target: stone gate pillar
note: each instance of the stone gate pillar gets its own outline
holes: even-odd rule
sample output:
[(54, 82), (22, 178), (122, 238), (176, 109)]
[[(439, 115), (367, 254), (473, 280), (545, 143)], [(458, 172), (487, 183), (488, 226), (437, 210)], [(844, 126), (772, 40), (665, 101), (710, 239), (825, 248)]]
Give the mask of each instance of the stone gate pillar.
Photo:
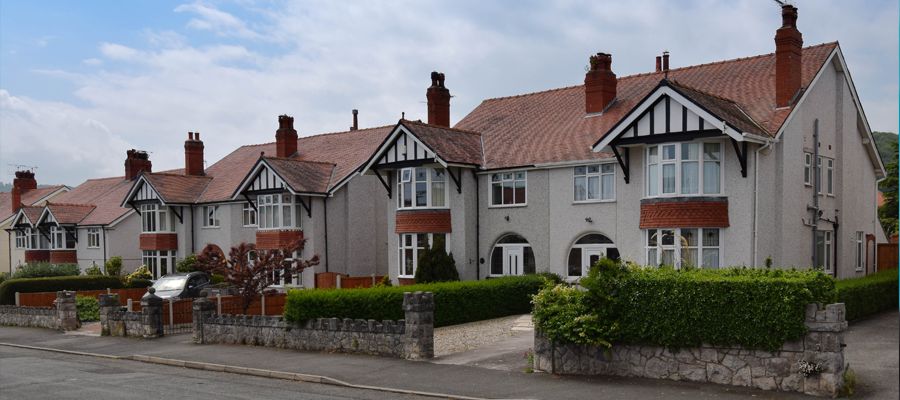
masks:
[(58, 291), (57, 296), (56, 303), (59, 322), (59, 328), (64, 331), (77, 330), (80, 326), (80, 322), (77, 314), (76, 299), (76, 292), (72, 291)]
[(146, 338), (155, 338), (163, 335), (163, 323), (162, 316), (163, 300), (159, 297), (155, 295), (155, 288), (150, 287), (145, 295), (141, 299), (141, 323), (144, 331), (142, 336)]
[(200, 344), (204, 344), (204, 321), (215, 314), (216, 310), (216, 304), (209, 300), (205, 293), (201, 293), (201, 297), (196, 299), (192, 304), (193, 312), (193, 334), (192, 338), (194, 343)]
[(417, 292), (413, 293), (407, 292), (404, 295), (403, 307), (405, 314), (405, 328), (404, 337), (405, 347), (404, 356), (408, 359), (422, 359), (433, 358), (434, 354), (434, 304), (433, 293), (429, 292)]
[(119, 310), (120, 306), (118, 294), (99, 294), (99, 315), (101, 327), (101, 336), (110, 336), (111, 329), (109, 316)]

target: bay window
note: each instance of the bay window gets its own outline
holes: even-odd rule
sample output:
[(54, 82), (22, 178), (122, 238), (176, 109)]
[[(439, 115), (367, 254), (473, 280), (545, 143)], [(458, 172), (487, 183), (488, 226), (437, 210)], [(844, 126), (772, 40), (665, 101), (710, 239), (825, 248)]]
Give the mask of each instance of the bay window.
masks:
[(577, 202), (602, 201), (610, 201), (615, 199), (615, 164), (611, 163), (605, 163), (574, 167), (574, 199)]
[(257, 211), (250, 202), (248, 202), (243, 204), (242, 211), (242, 227), (253, 227), (257, 226)]
[(708, 195), (721, 193), (722, 165), (722, 155), (721, 142), (691, 142), (689, 143), (652, 145), (647, 148), (646, 157), (646, 176), (647, 182), (646, 191), (647, 197), (685, 195)]
[(56, 226), (52, 226), (50, 230), (51, 244), (51, 249), (56, 250), (75, 249), (76, 241), (74, 235), (75, 233), (74, 228), (67, 228)]
[(419, 252), (423, 251), (426, 247), (431, 247), (445, 249), (445, 243), (446, 239), (445, 234), (439, 233), (420, 233), (416, 234), (401, 234), (399, 238), (399, 277), (411, 278), (414, 277), (418, 262)]
[(417, 167), (415, 168), (404, 168), (398, 172), (398, 209), (429, 208), (447, 208), (447, 199), (446, 170), (441, 168)]
[(257, 196), (258, 218), (257, 222), (260, 230), (289, 229), (297, 229), (301, 228), (301, 205), (297, 199), (292, 195), (288, 193), (274, 194), (261, 195)]
[(31, 228), (26, 228), (22, 229), (15, 230), (15, 245), (17, 249), (26, 249), (30, 248)]
[(140, 207), (140, 211), (142, 219), (142, 232), (145, 233), (170, 232), (174, 232), (174, 225), (171, 214), (168, 209), (168, 207), (157, 204), (142, 204)]
[(714, 228), (673, 228), (669, 229), (646, 229), (646, 257), (647, 265), (655, 266), (666, 265), (678, 268), (689, 267), (718, 268), (721, 260), (720, 229)]
[(218, 228), (220, 225), (220, 221), (218, 213), (219, 209), (219, 206), (202, 206), (203, 217), (202, 226), (205, 228)]
[(509, 206), (524, 205), (528, 202), (526, 198), (527, 178), (526, 171), (511, 172), (497, 173), (491, 175), (491, 206)]
[(157, 279), (170, 273), (174, 272), (176, 264), (176, 250), (144, 250), (142, 256), (142, 261), (143, 265), (147, 266), (153, 277), (153, 279)]
[(87, 248), (100, 248), (100, 228), (87, 228)]

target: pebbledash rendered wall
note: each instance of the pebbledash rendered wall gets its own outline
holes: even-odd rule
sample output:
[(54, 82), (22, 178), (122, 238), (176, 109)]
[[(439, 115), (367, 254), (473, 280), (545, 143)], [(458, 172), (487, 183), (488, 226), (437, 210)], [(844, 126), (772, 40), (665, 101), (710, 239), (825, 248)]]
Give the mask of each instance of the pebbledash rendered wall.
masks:
[(302, 323), (291, 323), (278, 316), (215, 315), (215, 303), (205, 298), (194, 300), (193, 339), (195, 343), (208, 344), (242, 344), (298, 350), (358, 353), (412, 359), (432, 358), (434, 353), (433, 330), (433, 317), (434, 303), (433, 294), (429, 292), (404, 293), (403, 307), (406, 319), (397, 321), (381, 321), (356, 319), (324, 318), (309, 320)]
[[(820, 396), (835, 396), (843, 386), (845, 364), (843, 350), (845, 345), (843, 333), (847, 326), (844, 303), (826, 305), (823, 310), (813, 303), (807, 307), (805, 322), (809, 332), (803, 338), (785, 344), (776, 351), (753, 350), (737, 347), (705, 346), (673, 350), (658, 346), (614, 345), (609, 349), (583, 345), (552, 343), (536, 329), (534, 346), (535, 354), (534, 361), (536, 370), (568, 375), (605, 375), (677, 380), (751, 387), (767, 390), (791, 391)], [(801, 371), (801, 361), (821, 370), (805, 376)]]
[(80, 327), (75, 300), (75, 292), (67, 291), (61, 291), (57, 293), (56, 307), (27, 307), (7, 305), (0, 305), (0, 325), (26, 327), (34, 327), (65, 330), (75, 330)]

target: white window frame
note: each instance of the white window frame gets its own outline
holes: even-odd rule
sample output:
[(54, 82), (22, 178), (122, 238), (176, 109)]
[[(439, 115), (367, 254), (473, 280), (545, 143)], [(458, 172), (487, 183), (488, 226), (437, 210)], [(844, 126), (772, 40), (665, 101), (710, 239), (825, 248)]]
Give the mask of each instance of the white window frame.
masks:
[[(141, 259), (143, 265), (148, 267), (153, 278), (151, 279), (158, 279), (162, 276), (174, 273), (175, 271), (177, 260), (176, 258), (177, 252), (176, 250), (143, 250)], [(166, 274), (161, 274), (160, 266), (163, 260), (166, 262)]]
[[(724, 248), (724, 242), (723, 238), (724, 232), (724, 228), (698, 228), (686, 227), (684, 228), (661, 228), (645, 229), (643, 237), (644, 242), (644, 264), (655, 267), (661, 265), (662, 254), (664, 250), (673, 250), (674, 267), (679, 270), (682, 266), (682, 247), (679, 243), (679, 240), (682, 236), (682, 230), (697, 230), (697, 246), (684, 246), (697, 251), (697, 260), (699, 265), (695, 265), (696, 268), (709, 268), (718, 269), (723, 268)], [(703, 252), (707, 249), (716, 249), (718, 253), (717, 267), (708, 267), (703, 265)], [(704, 242), (704, 231), (709, 230), (718, 230), (718, 246), (708, 245)], [(662, 231), (673, 231), (674, 240), (672, 245), (663, 245), (662, 240), (658, 233)], [(649, 246), (650, 236), (657, 232), (657, 237), (656, 246)], [(655, 250), (656, 261), (656, 265), (651, 265), (649, 253)]]
[(834, 196), (834, 159), (830, 158), (826, 158), (826, 181), (825, 179), (826, 192), (828, 196)]
[[(174, 232), (174, 227), (173, 212), (166, 206), (159, 204), (149, 203), (140, 205), (140, 210), (142, 227), (142, 233), (170, 233)], [(160, 227), (164, 221), (166, 227)]]
[(246, 202), (242, 204), (242, 227), (258, 227), (258, 222), (257, 218), (258, 216), (256, 208), (254, 208), (254, 203)]
[[(397, 171), (397, 209), (403, 210), (416, 209), (449, 209), (449, 185), (448, 176), (449, 172), (447, 169), (438, 167), (411, 167), (401, 169)], [(425, 182), (426, 190), (426, 201), (424, 206), (416, 206), (416, 184), (419, 183), (415, 179), (417, 169), (422, 169), (426, 170), (426, 178)], [(435, 205), (433, 194), (435, 184), (443, 184), (443, 205)], [(407, 184), (410, 188), (410, 206), (403, 206), (406, 199), (404, 189)], [(439, 180), (435, 179), (436, 171), (443, 171), (443, 180)]]
[[(77, 244), (74, 239), (71, 247), (68, 246), (68, 231), (71, 231), (63, 227), (55, 226), (51, 226), (50, 233), (51, 242), (50, 249), (53, 250), (71, 250), (76, 249)], [(60, 240), (62, 243), (60, 246)]]
[(808, 152), (804, 152), (804, 185), (811, 187), (813, 183), (813, 173), (812, 162), (813, 154)]
[[(592, 164), (573, 167), (573, 203), (578, 204), (593, 203), (616, 202), (616, 180), (617, 170), (616, 163), (612, 162)], [(603, 197), (604, 181), (603, 176), (612, 176), (611, 198), (605, 199)], [(589, 183), (591, 178), (596, 178), (598, 181), (598, 199), (590, 198)], [(576, 181), (580, 178), (584, 178), (585, 198), (579, 201)], [(612, 172), (603, 172), (604, 167), (612, 167)], [(590, 171), (596, 166), (596, 172)]]
[(87, 242), (87, 248), (100, 248), (100, 228), (87, 228), (86, 234)]
[[(291, 275), (291, 281), (286, 281), (283, 272), (284, 267), (279, 269), (272, 269), (272, 275), (273, 287), (283, 288), (286, 287), (293, 287), (302, 286), (302, 272), (298, 272)], [(284, 259), (283, 265), (291, 263), (300, 255), (295, 254), (294, 253), (291, 258)]]
[[(498, 208), (521, 207), (527, 206), (528, 189), (527, 174), (527, 170), (515, 170), (513, 171), (508, 171), (493, 173), (489, 175), (488, 185), (489, 199), (489, 208)], [(503, 192), (502, 188), (504, 184), (511, 183), (513, 186), (513, 193), (515, 193), (515, 186), (518, 181), (524, 183), (524, 198), (521, 202), (517, 202), (514, 194), (513, 203), (503, 204)], [(498, 203), (495, 203), (494, 188), (495, 185), (500, 185), (501, 189), (501, 198)]]
[[(287, 192), (282, 193), (262, 194), (257, 196), (257, 225), (259, 230), (298, 230), (302, 229), (302, 218), (301, 205), (299, 199), (295, 196)], [(285, 210), (290, 214), (291, 223), (287, 225), (284, 221)]]
[(15, 232), (15, 245), (17, 249), (31, 249), (31, 228), (24, 228), (22, 229), (17, 229)]
[(863, 271), (866, 263), (865, 240), (864, 242), (865, 235), (863, 231), (856, 231), (855, 235), (856, 253), (856, 266), (855, 270), (859, 272)]
[(219, 205), (207, 205), (202, 207), (203, 216), (202, 225), (203, 228), (220, 228)]
[[(399, 240), (398, 245), (398, 278), (414, 278), (418, 265), (419, 251), (424, 250), (424, 247), (418, 247), (418, 235), (426, 235), (429, 248), (434, 246), (434, 235), (443, 235), (445, 246), (447, 246), (447, 235), (443, 233), (404, 233), (398, 235)], [(405, 259), (405, 250), (410, 249), (412, 250), (412, 270), (411, 274), (404, 274)], [(411, 237), (411, 245), (407, 246), (405, 243), (405, 237)]]
[[(822, 267), (827, 272), (832, 272), (834, 260), (833, 259), (833, 231), (823, 230), (817, 230), (815, 235), (821, 234), (823, 239), (822, 241), (824, 261), (822, 260), (816, 260), (821, 264), (813, 267)], [(816, 252), (819, 252), (819, 241), (817, 236), (816, 239)]]
[[(646, 182), (644, 186), (644, 198), (687, 197), (719, 196), (725, 193), (724, 186), (726, 169), (725, 146), (721, 140), (703, 140), (705, 141), (671, 142), (649, 145), (644, 148), (644, 177)], [(698, 188), (697, 193), (689, 194), (682, 194), (682, 144), (697, 144), (699, 150), (698, 159), (689, 161), (698, 163)], [(704, 165), (709, 162), (718, 162), (719, 168), (719, 174), (718, 191), (713, 193), (705, 193), (704, 182)], [(675, 176), (674, 191), (670, 193), (663, 193), (663, 175), (664, 165), (674, 165)], [(706, 160), (704, 148), (705, 144), (719, 144), (719, 160)], [(675, 158), (663, 160), (663, 149), (668, 146), (675, 146)], [(654, 183), (650, 181), (650, 166), (656, 166), (657, 176)], [(657, 152), (657, 160), (652, 165), (649, 158), (650, 152), (654, 147)], [(656, 193), (651, 195), (651, 184), (655, 185)]]

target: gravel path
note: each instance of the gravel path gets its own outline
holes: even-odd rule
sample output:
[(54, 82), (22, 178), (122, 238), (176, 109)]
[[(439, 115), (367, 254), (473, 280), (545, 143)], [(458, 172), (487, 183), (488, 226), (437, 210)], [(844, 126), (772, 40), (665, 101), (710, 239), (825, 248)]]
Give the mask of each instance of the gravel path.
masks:
[(435, 358), (472, 349), (503, 340), (520, 331), (530, 329), (530, 315), (518, 315), (438, 328), (434, 329)]

